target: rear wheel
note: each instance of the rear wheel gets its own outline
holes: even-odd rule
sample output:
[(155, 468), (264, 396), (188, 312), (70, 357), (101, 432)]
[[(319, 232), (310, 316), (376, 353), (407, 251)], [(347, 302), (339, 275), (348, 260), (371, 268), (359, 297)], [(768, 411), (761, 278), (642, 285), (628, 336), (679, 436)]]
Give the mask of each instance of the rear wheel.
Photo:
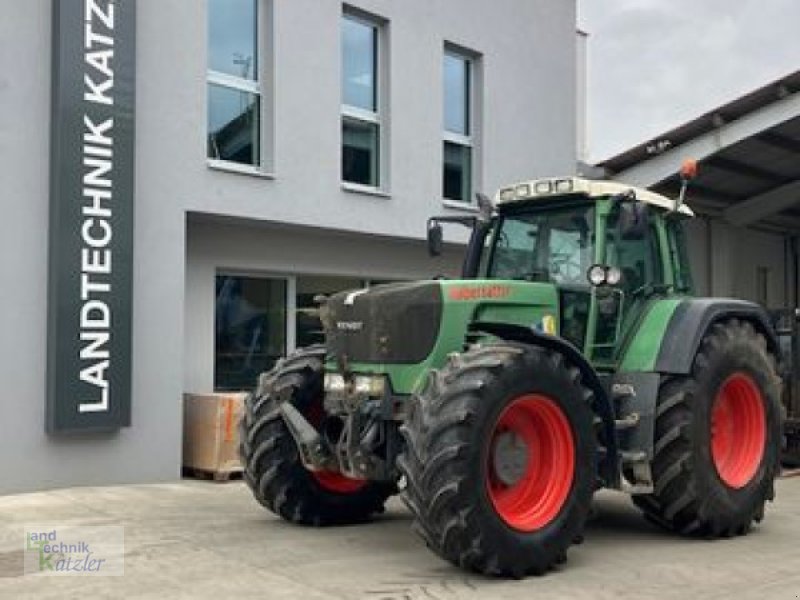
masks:
[(486, 574), (519, 577), (546, 572), (553, 564), (565, 561), (567, 548), (582, 535), (595, 484), (595, 446), (592, 426), (591, 393), (581, 385), (579, 372), (565, 363), (562, 356), (539, 348), (499, 343), (475, 349), (454, 358), (440, 371), (433, 371), (423, 392), (412, 399), (409, 417), (402, 430), (407, 447), (398, 464), (407, 482), (403, 497), (415, 517), (415, 527), (431, 549), (454, 564)]
[(667, 380), (660, 390), (656, 418), (656, 437), (652, 467), (655, 485), (654, 494), (634, 497), (634, 502), (654, 521), (671, 530), (707, 537), (724, 537), (748, 532), (753, 522), (763, 519), (765, 502), (774, 499), (774, 479), (778, 475), (781, 437), (780, 387), (774, 359), (767, 351), (765, 339), (747, 322), (731, 320), (713, 326), (702, 342), (690, 375)]
[(382, 511), (385, 500), (394, 492), (392, 485), (349, 478), (335, 471), (311, 472), (302, 464), (293, 438), (277, 410), (278, 400), (290, 401), (310, 423), (318, 427), (324, 415), (323, 406), (322, 370), (325, 353), (324, 347), (316, 346), (297, 352), (280, 363), (270, 372), (262, 376), (258, 390), (247, 399), (245, 414), (240, 424), (240, 456), (244, 467), (244, 478), (257, 500), (268, 509), (287, 520), (300, 524), (323, 525), (352, 523), (366, 521), (372, 514)]

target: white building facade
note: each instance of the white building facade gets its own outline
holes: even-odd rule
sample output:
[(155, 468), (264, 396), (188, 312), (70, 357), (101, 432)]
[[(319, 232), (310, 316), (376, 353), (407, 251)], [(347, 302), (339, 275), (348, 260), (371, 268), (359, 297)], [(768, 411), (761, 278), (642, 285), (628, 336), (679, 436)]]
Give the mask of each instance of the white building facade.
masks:
[[(0, 494), (59, 486), (176, 480), (180, 474), (182, 394), (250, 388), (256, 374), (285, 352), (319, 339), (319, 325), (310, 310), (315, 295), (382, 281), (423, 278), (459, 271), (460, 249), (456, 243), (437, 261), (427, 258), (424, 241), (426, 219), (433, 214), (459, 214), (472, 210), (475, 191), (493, 192), (504, 183), (529, 178), (573, 173), (577, 159), (575, 1), (509, 0), (491, 3), (478, 0), (356, 0), (346, 3), (311, 0), (116, 0), (135, 5), (135, 131), (133, 177), (133, 253), (119, 258), (132, 269), (130, 426), (64, 434), (46, 431), (48, 331), (48, 229), (55, 226), (51, 210), (52, 126), (56, 33), (53, 1), (31, 0), (0, 5), (0, 178), (4, 183), (0, 229), (1, 314), (0, 377), (4, 384), (0, 447), (5, 458)], [(109, 1), (69, 0), (109, 14)]]

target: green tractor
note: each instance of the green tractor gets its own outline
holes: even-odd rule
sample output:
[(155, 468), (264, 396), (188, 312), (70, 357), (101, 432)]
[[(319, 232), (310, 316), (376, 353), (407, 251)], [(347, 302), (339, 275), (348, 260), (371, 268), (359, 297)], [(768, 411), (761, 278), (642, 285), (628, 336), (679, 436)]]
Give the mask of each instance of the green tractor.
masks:
[(694, 214), (683, 202), (685, 184), (678, 201), (613, 182), (565, 178), (529, 181), (501, 189), (493, 202), (479, 196), (480, 212), (470, 218), (436, 217), (428, 222), (428, 243), (433, 255), (442, 250), (442, 223), (456, 221), (472, 229), (461, 278), (391, 284), (319, 298), (326, 344), (301, 349), (261, 376), (240, 427), (244, 476), (258, 502), (290, 522), (313, 525), (359, 523), (382, 511), (387, 498), (399, 491), (414, 517), (415, 529), (434, 552), (462, 568), (490, 575), (517, 577), (541, 573), (566, 560), (567, 549), (582, 538), (594, 491), (602, 487), (627, 492), (649, 520), (680, 534), (710, 538), (743, 535), (764, 516), (765, 502), (773, 499), (781, 447), (781, 383), (776, 362), (781, 350), (767, 315), (759, 305), (737, 300), (693, 297), (682, 223)]

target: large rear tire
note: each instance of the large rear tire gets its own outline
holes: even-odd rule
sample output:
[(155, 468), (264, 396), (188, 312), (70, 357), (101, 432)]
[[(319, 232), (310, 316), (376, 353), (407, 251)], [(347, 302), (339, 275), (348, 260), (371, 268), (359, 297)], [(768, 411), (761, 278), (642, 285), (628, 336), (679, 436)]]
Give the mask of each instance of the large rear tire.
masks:
[(407, 446), (397, 463), (406, 481), (403, 497), (415, 518), (415, 528), (432, 550), (457, 566), (489, 575), (518, 577), (543, 573), (557, 563), (565, 561), (567, 549), (582, 536), (596, 481), (596, 448), (592, 426), (591, 393), (581, 385), (579, 372), (565, 363), (563, 356), (540, 348), (510, 344), (487, 345), (452, 358), (442, 370), (432, 372), (422, 393), (412, 398), (408, 420), (401, 430)]
[(774, 499), (774, 480), (779, 472), (781, 437), (780, 385), (774, 358), (769, 354), (765, 340), (748, 322), (732, 319), (712, 326), (702, 342), (690, 375), (667, 379), (660, 389), (656, 415), (656, 435), (652, 467), (655, 487), (654, 494), (634, 497), (634, 502), (653, 521), (664, 527), (684, 534), (712, 538), (746, 534), (754, 521), (759, 523), (764, 515), (765, 503)]
[(299, 351), (277, 364), (274, 369), (261, 377), (258, 388), (247, 400), (245, 414), (239, 426), (240, 440), (239, 452), (244, 469), (244, 479), (258, 501), (272, 512), (293, 523), (318, 526), (364, 522), (374, 513), (382, 512), (385, 501), (394, 491), (393, 486), (382, 483), (350, 479), (337, 472), (309, 472), (302, 463), (294, 440), (276, 408), (278, 399), (289, 401), (313, 424), (318, 426), (322, 416), (324, 347), (314, 346)]

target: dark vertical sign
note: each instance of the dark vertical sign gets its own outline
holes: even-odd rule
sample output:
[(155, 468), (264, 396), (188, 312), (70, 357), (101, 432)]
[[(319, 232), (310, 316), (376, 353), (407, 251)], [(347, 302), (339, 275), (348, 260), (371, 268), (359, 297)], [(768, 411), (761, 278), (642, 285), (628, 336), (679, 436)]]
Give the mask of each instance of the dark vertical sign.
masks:
[(46, 427), (49, 433), (112, 429), (130, 425), (131, 385), (135, 67), (135, 0), (53, 0), (53, 27), (49, 257), (47, 389)]

